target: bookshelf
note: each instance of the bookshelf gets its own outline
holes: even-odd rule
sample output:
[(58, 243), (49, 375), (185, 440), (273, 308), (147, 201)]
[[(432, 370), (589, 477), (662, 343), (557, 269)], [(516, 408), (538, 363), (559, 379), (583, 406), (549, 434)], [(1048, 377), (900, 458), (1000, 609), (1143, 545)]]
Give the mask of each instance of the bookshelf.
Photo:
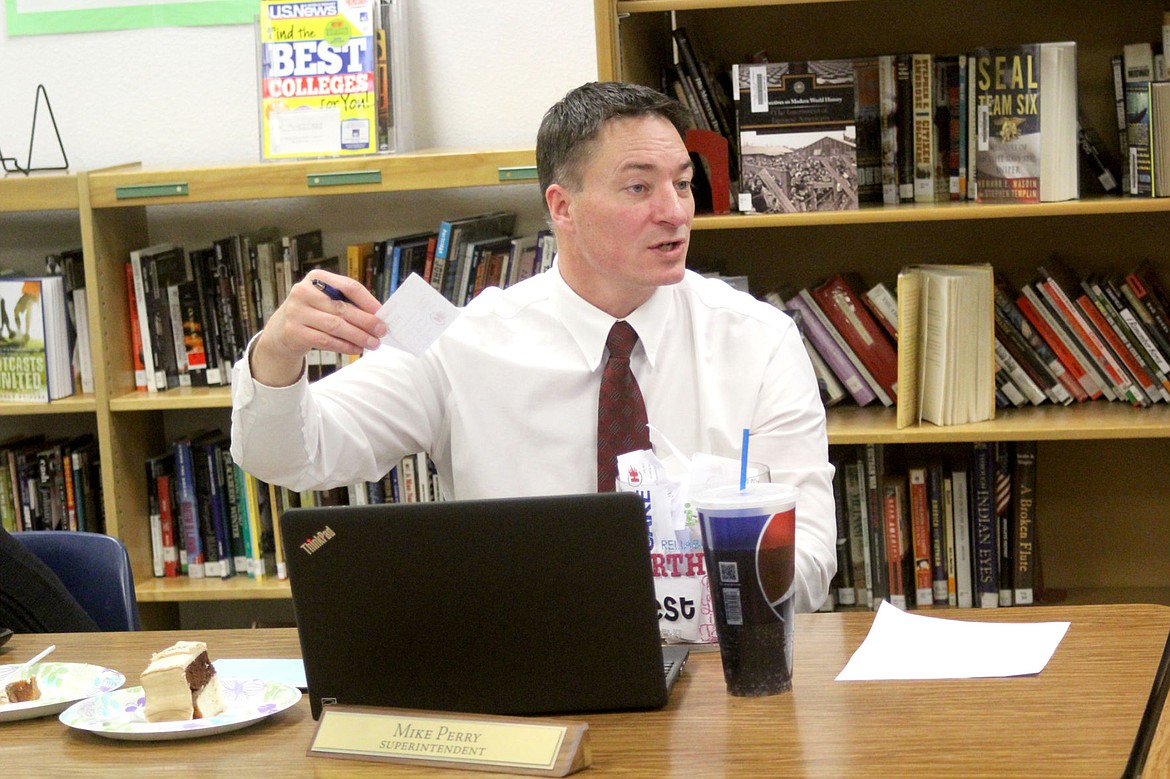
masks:
[[(726, 68), (761, 50), (773, 61), (852, 57), (915, 51), (955, 53), (984, 45), (1077, 40), (1080, 104), (1090, 123), (1117, 153), (1110, 58), (1126, 43), (1159, 39), (1162, 12), (1170, 9), (1165, 0), (1119, 0), (1106, 13), (1092, 0), (1014, 2), (1004, 0), (594, 0), (599, 77), (660, 86), (660, 67), (673, 61), (671, 28), (683, 26), (708, 60)], [(1164, 275), (1170, 275), (1170, 254), (1163, 239), (1170, 229), (1170, 199), (1089, 196), (1077, 201), (1028, 205), (989, 205), (965, 203), (865, 206), (856, 211), (797, 214), (700, 216), (695, 219), (689, 263), (694, 267), (749, 277), (753, 293), (806, 286), (836, 270), (856, 271), (869, 282), (892, 281), (906, 264), (984, 261), (1016, 283), (1029, 281), (1037, 266), (1055, 253), (1077, 272), (1131, 269), (1140, 259), (1154, 259)], [(881, 443), (922, 445), (1001, 440), (1038, 440), (1038, 501), (1040, 560), (1046, 586), (1073, 602), (1170, 602), (1170, 486), (1164, 476), (1170, 463), (1170, 407), (1135, 409), (1123, 404), (1095, 402), (1072, 407), (1045, 406), (998, 411), (995, 421), (943, 428), (930, 425), (896, 430), (893, 409), (848, 406), (829, 410), (828, 429), (831, 444)]]
[[(11, 234), (27, 233), (22, 224), (31, 221), (40, 233), (21, 247), (20, 270), (40, 272), (46, 251), (60, 250), (62, 220), (84, 250), (96, 392), (51, 403), (2, 403), (0, 409), (5, 433), (50, 430), (72, 435), (85, 429), (96, 433), (102, 462), (102, 483), (107, 532), (122, 539), (129, 549), (145, 623), (152, 626), (174, 626), (179, 602), (288, 599), (288, 584), (274, 579), (154, 579), (151, 569), (151, 551), (143, 462), (169, 445), (175, 429), (215, 426), (226, 430), (231, 403), (229, 387), (185, 388), (156, 393), (135, 392), (124, 269), (130, 250), (151, 244), (153, 223), (146, 210), (159, 205), (178, 212), (178, 220), (201, 206), (246, 202), (249, 207), (287, 203), (291, 199), (341, 198), (352, 212), (377, 194), (508, 186), (533, 181), (535, 160), (532, 149), (473, 151), (431, 150), (399, 155), (200, 168), (149, 170), (133, 165), (60, 176), (0, 178), (0, 226), (13, 228)], [(208, 243), (219, 234), (200, 236)]]

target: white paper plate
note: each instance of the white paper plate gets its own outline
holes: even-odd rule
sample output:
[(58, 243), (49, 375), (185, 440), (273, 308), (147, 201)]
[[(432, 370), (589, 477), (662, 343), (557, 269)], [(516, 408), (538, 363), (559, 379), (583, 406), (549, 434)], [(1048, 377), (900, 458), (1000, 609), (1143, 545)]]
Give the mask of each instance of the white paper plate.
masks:
[(145, 701), (143, 688), (139, 686), (109, 692), (76, 703), (61, 713), (59, 719), (64, 725), (114, 739), (135, 740), (174, 740), (208, 736), (243, 728), (290, 707), (301, 698), (301, 692), (292, 686), (272, 681), (254, 679), (220, 678), (221, 693), (228, 710), (214, 717), (185, 721), (152, 723), (146, 721), (144, 714)]
[[(88, 697), (115, 690), (125, 682), (125, 676), (117, 671), (99, 666), (80, 663), (60, 663), (44, 661), (34, 667), (41, 698), (33, 701), (0, 705), (0, 722), (28, 719), (56, 714), (75, 702)], [(16, 675), (21, 665), (0, 665), (0, 687), (16, 680)]]

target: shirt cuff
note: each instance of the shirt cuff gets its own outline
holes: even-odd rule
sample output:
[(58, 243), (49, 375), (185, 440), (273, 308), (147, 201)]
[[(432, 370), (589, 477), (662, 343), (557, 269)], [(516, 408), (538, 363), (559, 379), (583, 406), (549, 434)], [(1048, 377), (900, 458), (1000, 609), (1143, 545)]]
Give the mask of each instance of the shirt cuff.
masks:
[(247, 408), (254, 413), (260, 413), (266, 415), (278, 415), (299, 409), (301, 399), (307, 390), (308, 384), (306, 365), (303, 361), (301, 372), (295, 384), (282, 387), (272, 387), (253, 378), (250, 367), (250, 361), (252, 350), (261, 334), (257, 333), (249, 342), (242, 357), (233, 367), (232, 394), (234, 407), (241, 409)]

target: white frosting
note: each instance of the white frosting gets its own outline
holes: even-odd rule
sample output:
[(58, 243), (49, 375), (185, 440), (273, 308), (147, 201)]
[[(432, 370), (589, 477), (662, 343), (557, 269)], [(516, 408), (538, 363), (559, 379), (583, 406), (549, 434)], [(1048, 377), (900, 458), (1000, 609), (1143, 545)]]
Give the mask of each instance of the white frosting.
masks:
[(207, 650), (205, 642), (187, 642), (183, 641), (152, 655), (151, 662), (141, 675), (141, 683), (144, 691), (145, 703), (144, 715), (149, 722), (188, 720), (193, 718), (196, 700), (202, 717), (211, 717), (227, 709), (220, 694), (218, 678), (213, 672), (206, 686), (200, 691), (192, 692), (187, 682), (186, 669), (198, 657)]

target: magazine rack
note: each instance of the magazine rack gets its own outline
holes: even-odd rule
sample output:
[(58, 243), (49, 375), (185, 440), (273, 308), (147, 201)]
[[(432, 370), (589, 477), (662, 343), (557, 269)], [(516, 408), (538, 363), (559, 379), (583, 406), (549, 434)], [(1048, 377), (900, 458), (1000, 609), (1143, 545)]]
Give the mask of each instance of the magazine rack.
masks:
[[(68, 160), (45, 87), (38, 83), (35, 98), (27, 161), (22, 168), (16, 157), (4, 156), (2, 148), (0, 148), (0, 160), (6, 173), (18, 172), (27, 175), (34, 171), (55, 171), (68, 170)], [(49, 118), (52, 123), (62, 161), (62, 165), (33, 167), (32, 160), (37, 124), (37, 115), (42, 95), (48, 112)]]

